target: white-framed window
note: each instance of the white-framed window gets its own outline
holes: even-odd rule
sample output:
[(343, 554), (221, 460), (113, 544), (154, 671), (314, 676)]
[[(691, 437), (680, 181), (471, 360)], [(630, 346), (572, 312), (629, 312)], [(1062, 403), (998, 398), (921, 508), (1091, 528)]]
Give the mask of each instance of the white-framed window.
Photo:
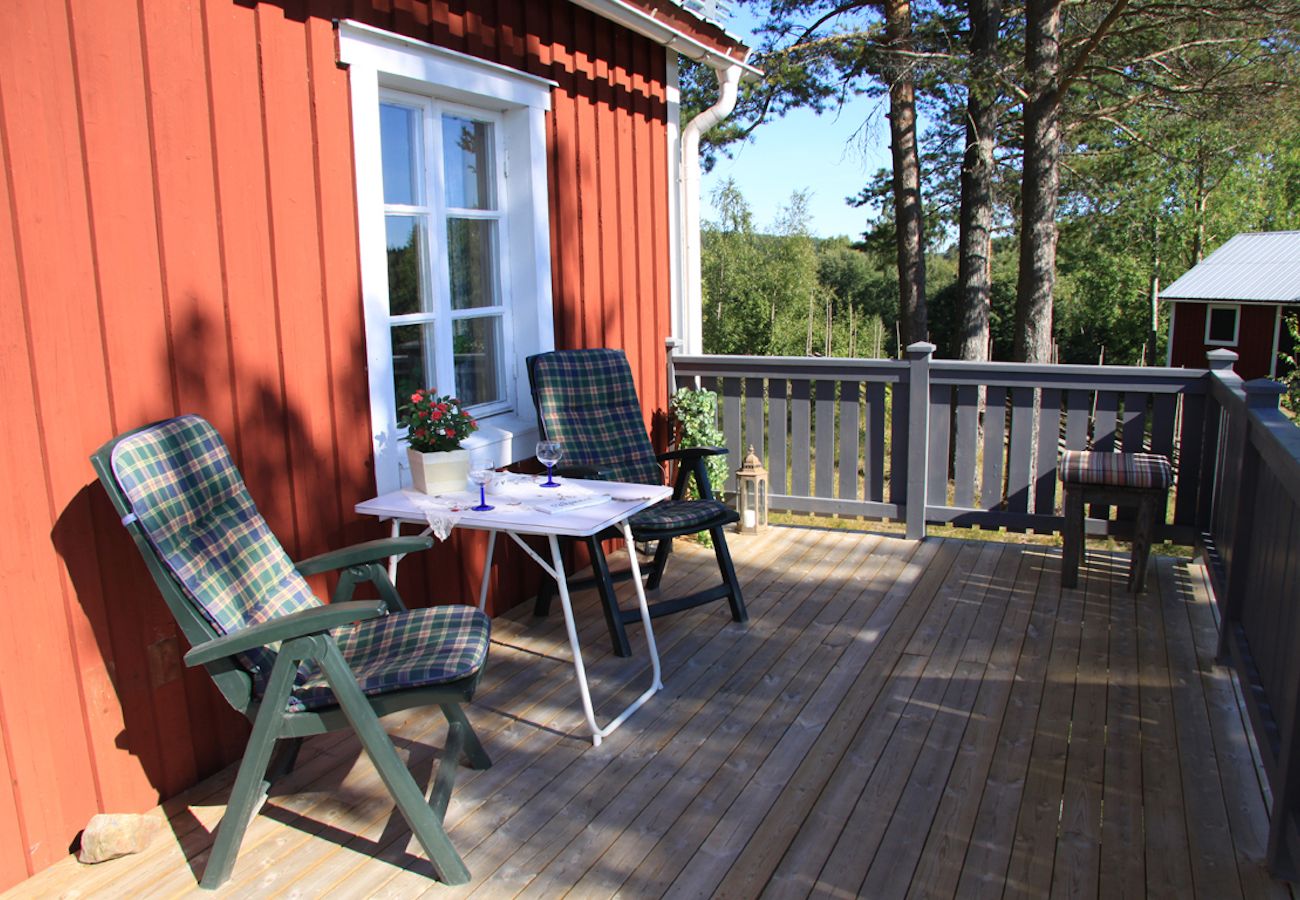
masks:
[(532, 456), (536, 426), (523, 358), (554, 347), (544, 121), (553, 82), (350, 21), (339, 25), (340, 61), (348, 66), (352, 103), (361, 273), (376, 484), (380, 494), (410, 482), (397, 414), (413, 390), (427, 386), (459, 397), (481, 423), (465, 446), (492, 451), (498, 465)]
[(1239, 337), (1240, 306), (1232, 304), (1208, 304), (1206, 312), (1205, 344), (1215, 346), (1237, 346)]

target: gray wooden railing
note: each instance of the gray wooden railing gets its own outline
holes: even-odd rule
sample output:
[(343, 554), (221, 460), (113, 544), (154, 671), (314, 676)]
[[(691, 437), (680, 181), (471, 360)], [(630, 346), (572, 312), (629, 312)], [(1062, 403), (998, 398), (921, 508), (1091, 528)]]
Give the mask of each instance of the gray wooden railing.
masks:
[[(1167, 523), (1157, 536), (1196, 545), (1205, 553), (1221, 621), (1219, 661), (1235, 667), (1273, 794), (1267, 863), (1274, 874), (1294, 880), (1300, 873), (1300, 495), (1300, 430), (1277, 409), (1282, 386), (1270, 381), (1243, 382), (1231, 369), (1237, 354), (1214, 350), (1207, 370), (956, 362), (932, 360), (933, 346), (916, 343), (903, 361), (670, 355), (670, 384), (707, 387), (720, 393), (720, 422), (734, 461), (752, 444), (769, 467), (772, 509), (905, 521), (910, 538), (924, 537), (926, 524), (949, 523), (1041, 531), (1059, 530), (1062, 522), (1056, 463), (1061, 449), (1142, 450), (1166, 454), (1174, 464), (1175, 480)], [(1087, 530), (1122, 534), (1128, 529), (1124, 510), (1090, 507)]]
[[(933, 345), (914, 344), (903, 361), (733, 356), (670, 356), (675, 386), (706, 386), (720, 395), (720, 423), (733, 460), (740, 460), (751, 443), (769, 470), (770, 506), (773, 510), (906, 521), (908, 536), (921, 537), (928, 522), (1050, 532), (1061, 529), (1061, 504), (1056, 465), (1061, 449), (1144, 450), (1170, 455), (1176, 474), (1172, 515), (1157, 537), (1191, 542), (1196, 534), (1201, 441), (1205, 417), (1206, 371), (1200, 370), (1098, 366), (1049, 366), (933, 360)], [(1125, 533), (1131, 529), (1131, 513), (1093, 506), (1087, 524), (1089, 533)]]
[(1300, 873), (1300, 552), (1300, 430), (1277, 409), (1282, 386), (1264, 379), (1245, 383), (1230, 369), (1234, 354), (1215, 354), (1212, 359), (1207, 426), (1203, 434), (1204, 477), (1211, 486), (1198, 513), (1212, 581), (1221, 612), (1219, 661), (1236, 669), (1273, 796), (1267, 861), (1273, 873), (1294, 881)]

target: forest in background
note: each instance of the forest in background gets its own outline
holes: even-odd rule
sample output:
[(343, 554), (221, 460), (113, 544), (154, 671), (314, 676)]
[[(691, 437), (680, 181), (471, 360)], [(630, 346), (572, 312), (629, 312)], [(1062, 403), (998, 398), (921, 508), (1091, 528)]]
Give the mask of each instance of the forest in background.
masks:
[[(734, 115), (705, 137), (706, 160), (740, 140), (762, 140), (762, 122), (798, 105), (831, 112), (852, 93), (887, 97), (892, 164), (864, 185), (845, 185), (846, 201), (863, 208), (863, 233), (848, 239), (813, 239), (804, 198), (796, 193), (775, 223), (755, 224), (738, 187), (725, 183), (714, 200), (719, 217), (703, 227), (705, 352), (896, 356), (898, 344), (929, 337), (943, 357), (1096, 363), (1164, 361), (1164, 324), (1152, 322), (1152, 295), (1237, 232), (1300, 229), (1300, 7), (1290, 0), (1223, 0), (1175, 8), (1154, 0), (1056, 0), (877, 3), (818, 0), (740, 0), (764, 18), (755, 62), (768, 73), (764, 82), (748, 86)], [(713, 76), (707, 69), (683, 65), (684, 119), (713, 101)]]

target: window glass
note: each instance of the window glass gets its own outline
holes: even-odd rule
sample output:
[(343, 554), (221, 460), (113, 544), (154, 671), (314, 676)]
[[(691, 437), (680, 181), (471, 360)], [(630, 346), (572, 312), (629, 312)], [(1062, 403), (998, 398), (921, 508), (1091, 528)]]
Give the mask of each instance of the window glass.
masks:
[(498, 306), (497, 273), (499, 269), (496, 236), (498, 222), (491, 220), (448, 217), (447, 232), (451, 303), (452, 309), (459, 310)]
[(387, 239), (390, 314), (396, 316), (432, 311), (432, 299), (428, 283), (427, 230), (423, 216), (389, 214), (385, 219)]
[(435, 343), (436, 339), (433, 323), (410, 324), (392, 327), (392, 363), (396, 404), (399, 409), (408, 402), (411, 395), (416, 391), (433, 385), (436, 369)]
[(492, 124), (452, 115), (443, 115), (443, 135), (444, 174), (447, 194), (446, 205), (451, 208), (488, 210), (496, 208), (494, 162), (492, 157), (493, 133)]
[(1211, 307), (1209, 311), (1209, 322), (1207, 340), (1211, 342), (1230, 344), (1236, 342), (1237, 320), (1238, 310), (1234, 307)]
[(499, 315), (457, 320), (454, 326), (453, 348), (455, 363), (457, 389), (461, 400), (470, 405), (489, 403), (503, 398), (499, 380), (499, 337), (501, 320)]
[(384, 200), (385, 204), (415, 205), (420, 203), (419, 180), (416, 174), (417, 148), (421, 110), (388, 103), (380, 105), (381, 154)]

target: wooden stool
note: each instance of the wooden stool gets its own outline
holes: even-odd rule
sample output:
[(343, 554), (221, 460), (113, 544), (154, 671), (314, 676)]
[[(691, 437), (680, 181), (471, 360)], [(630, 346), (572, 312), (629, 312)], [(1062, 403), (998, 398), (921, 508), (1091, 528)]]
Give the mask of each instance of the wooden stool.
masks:
[(1145, 591), (1145, 575), (1157, 509), (1163, 525), (1172, 473), (1169, 461), (1162, 455), (1142, 453), (1117, 453), (1082, 451), (1064, 451), (1059, 470), (1064, 489), (1064, 516), (1062, 566), (1062, 586), (1069, 588), (1077, 587), (1079, 564), (1084, 555), (1084, 503), (1137, 507), (1128, 585), (1129, 591), (1139, 593)]

